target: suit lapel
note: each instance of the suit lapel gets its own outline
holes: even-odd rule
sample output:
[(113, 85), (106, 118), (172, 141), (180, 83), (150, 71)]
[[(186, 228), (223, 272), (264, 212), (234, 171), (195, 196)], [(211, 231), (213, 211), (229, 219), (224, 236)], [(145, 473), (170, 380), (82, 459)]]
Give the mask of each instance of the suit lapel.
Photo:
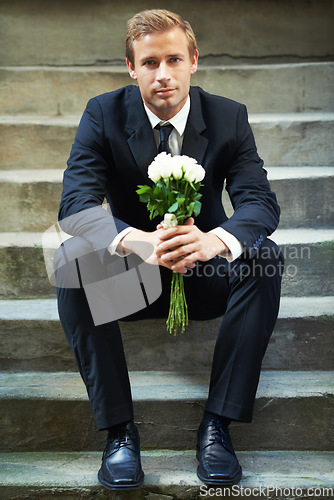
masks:
[[(138, 87), (132, 92), (130, 99), (127, 125), (128, 135), (129, 133), (128, 143), (133, 156), (146, 182), (148, 179), (147, 172), (147, 168), (157, 154), (157, 149), (152, 129), (143, 105), (142, 99)], [(191, 88), (190, 93), (191, 105), (184, 136), (181, 154), (187, 155), (196, 159), (200, 165), (202, 164), (209, 140), (202, 133), (207, 129), (202, 115), (200, 99), (197, 88)]]
[(186, 127), (185, 129), (181, 155), (182, 154), (195, 158), (199, 164), (203, 163), (204, 156), (208, 145), (208, 139), (202, 135), (206, 128), (201, 109), (201, 104), (197, 88), (191, 87), (190, 92), (191, 105)]
[(128, 142), (130, 149), (137, 164), (146, 182), (148, 180), (147, 171), (148, 166), (153, 160), (157, 153), (157, 148), (152, 129), (143, 105), (139, 90), (139, 88), (135, 88), (130, 99), (127, 127), (129, 135)]

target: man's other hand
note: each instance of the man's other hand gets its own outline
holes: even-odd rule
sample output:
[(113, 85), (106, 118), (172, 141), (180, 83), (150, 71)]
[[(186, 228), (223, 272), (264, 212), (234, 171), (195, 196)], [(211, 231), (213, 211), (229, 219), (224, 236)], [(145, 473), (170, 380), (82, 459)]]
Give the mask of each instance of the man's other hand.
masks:
[[(229, 252), (228, 248), (215, 234), (202, 232), (194, 223), (194, 219), (191, 217), (182, 225), (166, 229), (159, 224), (154, 232), (145, 232), (140, 230), (134, 229), (125, 236), (121, 241), (119, 250), (136, 253), (146, 262), (153, 265), (160, 265), (168, 268), (176, 272), (186, 273), (189, 268), (191, 269), (195, 267), (197, 261), (207, 261), (218, 255), (223, 255)], [(151, 245), (152, 251), (149, 256), (143, 246), (143, 242)]]
[(202, 232), (194, 223), (194, 218), (189, 218), (184, 225), (180, 225), (172, 228), (166, 229), (161, 233), (159, 237), (161, 241), (158, 245), (157, 254), (158, 258), (168, 267), (174, 271), (184, 273), (190, 268), (195, 267), (196, 261), (207, 261), (213, 258), (217, 255), (223, 255), (229, 252), (228, 248), (215, 234)]

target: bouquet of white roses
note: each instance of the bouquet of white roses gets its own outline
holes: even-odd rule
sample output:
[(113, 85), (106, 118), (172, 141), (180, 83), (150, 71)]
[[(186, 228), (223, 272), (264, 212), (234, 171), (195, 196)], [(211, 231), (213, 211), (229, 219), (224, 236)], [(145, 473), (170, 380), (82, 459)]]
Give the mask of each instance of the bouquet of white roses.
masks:
[[(145, 202), (151, 219), (159, 215), (164, 217), (162, 223), (163, 227), (170, 227), (183, 224), (186, 218), (199, 215), (201, 208), (200, 199), (202, 195), (198, 192), (206, 171), (194, 159), (187, 156), (172, 156), (164, 152), (158, 155), (148, 168), (148, 176), (153, 182), (154, 186), (139, 185), (137, 192), (140, 196), (140, 201)], [(178, 327), (183, 332), (188, 322), (188, 313), (182, 273), (174, 273), (173, 273), (171, 286), (170, 308), (167, 323), (167, 328), (170, 333), (176, 334)]]

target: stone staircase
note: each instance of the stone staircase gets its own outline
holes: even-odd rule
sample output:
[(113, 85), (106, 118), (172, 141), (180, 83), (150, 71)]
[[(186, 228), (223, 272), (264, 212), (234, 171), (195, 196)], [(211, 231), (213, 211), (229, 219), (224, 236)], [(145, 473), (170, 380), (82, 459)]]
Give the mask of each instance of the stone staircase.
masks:
[[(196, 475), (195, 442), (205, 398), (218, 321), (192, 322), (186, 333), (175, 338), (166, 333), (162, 320), (122, 324), (126, 354), (131, 372), (136, 421), (142, 438), (145, 484), (138, 491), (118, 493), (107, 491), (99, 485), (96, 476), (106, 436), (96, 431), (88, 400), (58, 320), (54, 289), (47, 280), (41, 244), (42, 233), (56, 221), (62, 175), (79, 120), (88, 98), (131, 82), (123, 63), (123, 41), (126, 20), (137, 11), (156, 6), (155, 2), (140, 1), (120, 4), (114, 0), (53, 2), (13, 0), (0, 2), (0, 275), (0, 402), (0, 499), (28, 499), (198, 499), (205, 495)], [(264, 1), (171, 0), (167, 7), (189, 18), (197, 34), (201, 54), (199, 70), (192, 83), (247, 104), (260, 155), (264, 160), (282, 209), (281, 225), (272, 238), (282, 247), (286, 262), (280, 315), (264, 361), (253, 424), (233, 424), (231, 434), (245, 474), (234, 496), (257, 497), (261, 486), (267, 498), (332, 498), (334, 485), (333, 460), (333, 412), (334, 400), (333, 351), (334, 297), (333, 270), (334, 229), (332, 193), (334, 174), (333, 134), (334, 112), (334, 66), (333, 13), (331, 1)]]

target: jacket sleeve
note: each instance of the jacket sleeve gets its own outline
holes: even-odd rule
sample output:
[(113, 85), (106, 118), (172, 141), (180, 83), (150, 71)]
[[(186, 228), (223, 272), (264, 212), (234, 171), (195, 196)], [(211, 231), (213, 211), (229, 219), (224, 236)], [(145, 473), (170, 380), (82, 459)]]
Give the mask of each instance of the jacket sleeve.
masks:
[(231, 161), (226, 177), (226, 188), (229, 194), (234, 210), (234, 214), (220, 226), (232, 234), (240, 241), (249, 257), (253, 257), (256, 253), (265, 239), (275, 231), (279, 222), (280, 211), (275, 194), (271, 191), (266, 171), (263, 167), (263, 162), (258, 155), (253, 134), (248, 121), (247, 111), (245, 105), (240, 105), (237, 118), (236, 145), (235, 153)]
[(118, 233), (127, 227), (125, 223), (113, 217), (110, 210), (105, 210), (102, 206), (106, 193), (106, 187), (112, 167), (112, 154), (106, 144), (102, 109), (98, 101), (95, 97), (89, 101), (81, 119), (63, 178), (63, 188), (58, 217), (61, 228), (68, 234), (82, 237), (89, 241), (95, 250), (106, 249)]

